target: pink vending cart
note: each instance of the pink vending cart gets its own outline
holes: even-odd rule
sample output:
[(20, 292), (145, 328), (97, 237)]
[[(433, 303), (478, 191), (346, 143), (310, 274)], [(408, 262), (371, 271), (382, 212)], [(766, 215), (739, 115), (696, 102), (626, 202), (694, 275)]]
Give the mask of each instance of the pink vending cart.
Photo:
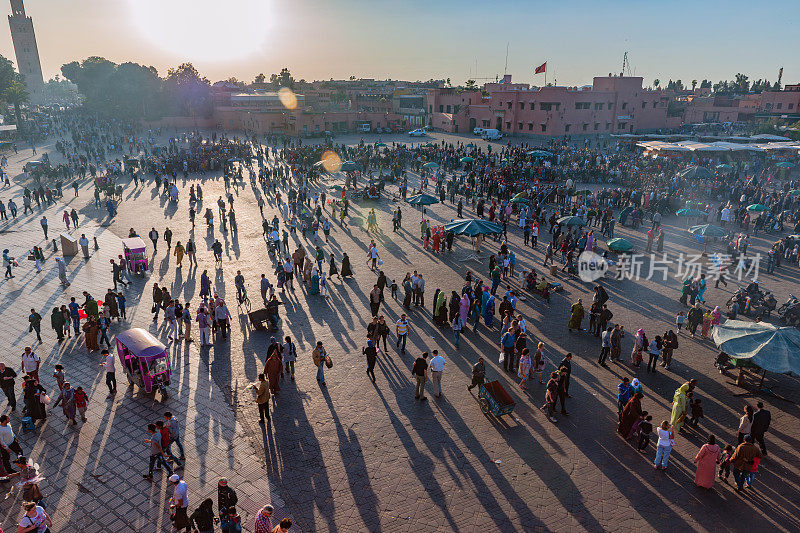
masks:
[(148, 260), (146, 256), (146, 246), (143, 240), (138, 237), (130, 237), (122, 240), (127, 269), (132, 273), (143, 274), (149, 269)]
[(130, 384), (138, 387), (148, 393), (160, 391), (164, 400), (167, 396), (166, 388), (170, 383), (171, 367), (166, 348), (162, 343), (146, 330), (139, 328), (132, 328), (118, 334), (116, 338), (117, 355)]

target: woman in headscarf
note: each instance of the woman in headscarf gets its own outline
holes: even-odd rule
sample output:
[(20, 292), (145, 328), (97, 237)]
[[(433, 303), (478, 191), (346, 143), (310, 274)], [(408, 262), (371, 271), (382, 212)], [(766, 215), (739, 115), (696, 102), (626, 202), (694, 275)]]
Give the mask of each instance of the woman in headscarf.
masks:
[(710, 328), (713, 318), (710, 310), (706, 310), (706, 311), (703, 315), (702, 323), (701, 328), (701, 336), (704, 338), (708, 338)]
[(495, 297), (488, 292), (488, 287), (485, 287), (484, 294), (482, 301), (482, 313), (484, 320), (485, 325), (490, 328), (493, 326), (493, 319), (495, 312)]
[(60, 309), (54, 306), (51, 316), (51, 327), (56, 331), (58, 343), (64, 340), (64, 316)]
[(23, 397), (25, 402), (27, 415), (34, 420), (43, 420), (47, 418), (45, 405), (42, 401), (42, 397), (46, 395), (46, 391), (36, 380), (29, 376), (25, 376), (23, 387)]
[(435, 320), (437, 315), (438, 303), (439, 294), (441, 293), (441, 289), (437, 288), (434, 294), (432, 301), (432, 316)]
[(690, 383), (686, 382), (676, 390), (673, 399), (673, 403), (670, 423), (673, 427), (676, 434), (680, 431), (685, 420), (687, 412), (687, 394), (690, 389)]
[(274, 350), (265, 363), (264, 372), (268, 377), (270, 392), (273, 394), (277, 393), (280, 389), (279, 385), (279, 381), (283, 366), (278, 354), (278, 350)]
[(580, 330), (583, 317), (584, 317), (584, 310), (582, 301), (579, 297), (578, 301), (571, 306), (571, 314), (570, 319), (568, 323), (568, 327), (569, 331), (576, 329)]
[(84, 324), (82, 328), (85, 334), (85, 342), (87, 349), (90, 353), (100, 349), (98, 341), (99, 326), (96, 319), (92, 316), (87, 316), (88, 320)]
[(695, 485), (708, 489), (712, 489), (715, 481), (716, 465), (721, 456), (721, 452), (720, 447), (716, 444), (714, 435), (709, 435), (707, 443), (702, 446), (694, 460), (697, 465), (696, 475), (694, 481)]
[(530, 378), (531, 370), (531, 361), (528, 348), (525, 348), (522, 352), (519, 362), (518, 371), (518, 376), (521, 380), (519, 385), (523, 390), (527, 390), (526, 382)]
[(436, 315), (437, 322), (440, 327), (444, 327), (448, 323), (448, 319), (447, 298), (443, 291), (439, 293), (436, 309)]
[(311, 273), (309, 283), (309, 294), (314, 295), (319, 294), (320, 290), (320, 279), (318, 269), (316, 265), (314, 265), (311, 270)]
[(637, 393), (628, 401), (623, 410), (621, 419), (618, 425), (618, 432), (622, 437), (626, 439), (630, 438), (630, 433), (636, 421), (638, 421), (642, 415), (641, 400), (644, 395), (640, 392)]
[(722, 314), (720, 309), (717, 305), (712, 312), (711, 314), (712, 316), (712, 320), (711, 324), (712, 326), (716, 326), (720, 324)]
[(638, 378), (634, 378), (631, 383), (630, 388), (630, 393), (634, 395), (637, 393), (642, 393), (643, 396), (643, 388)]
[(343, 253), (342, 263), (341, 268), (341, 277), (353, 277), (353, 272), (351, 266), (349, 257), (347, 253)]
[(63, 412), (66, 417), (73, 425), (78, 425), (75, 419), (76, 413), (76, 407), (74, 391), (69, 382), (65, 382), (58, 398), (54, 404), (54, 407), (61, 404)]
[(199, 295), (203, 300), (205, 302), (210, 294), (211, 282), (206, 269), (201, 275), (200, 284), (200, 291)]
[(116, 293), (109, 288), (105, 295), (104, 300), (104, 306), (108, 306), (110, 316), (107, 318), (115, 318), (119, 319), (120, 314), (119, 309), (117, 302)]
[(306, 255), (303, 270), (303, 281), (307, 283), (310, 281), (311, 277), (312, 269), (312, 265), (317, 264), (308, 256)]
[(462, 329), (466, 327), (469, 312), (470, 304), (470, 300), (466, 293), (461, 297), (459, 304), (459, 319), (461, 322)]
[(644, 331), (641, 327), (636, 333), (634, 339), (634, 345), (631, 354), (631, 362), (633, 366), (639, 366), (643, 358), (642, 356), (642, 352), (646, 345), (646, 336)]
[(448, 316), (449, 322), (452, 322), (455, 318), (459, 311), (460, 303), (460, 297), (456, 291), (452, 291), (449, 304), (449, 314)]
[(329, 268), (328, 279), (332, 280), (333, 276), (336, 275), (340, 282), (341, 281), (341, 277), (338, 270), (336, 263), (335, 258), (331, 253), (328, 259), (330, 267)]
[(176, 268), (180, 268), (181, 266), (182, 260), (185, 254), (185, 249), (179, 240), (176, 244), (174, 251), (174, 255), (177, 261)]

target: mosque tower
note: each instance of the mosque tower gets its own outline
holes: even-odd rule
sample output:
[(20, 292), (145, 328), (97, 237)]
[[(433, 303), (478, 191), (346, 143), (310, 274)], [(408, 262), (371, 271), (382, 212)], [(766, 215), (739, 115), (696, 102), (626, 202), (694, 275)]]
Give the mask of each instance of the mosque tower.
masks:
[(24, 81), (29, 94), (30, 102), (36, 104), (43, 101), (44, 84), (43, 77), (33, 24), (31, 17), (26, 16), (23, 0), (10, 0), (12, 13), (8, 18), (17, 61), (16, 66)]

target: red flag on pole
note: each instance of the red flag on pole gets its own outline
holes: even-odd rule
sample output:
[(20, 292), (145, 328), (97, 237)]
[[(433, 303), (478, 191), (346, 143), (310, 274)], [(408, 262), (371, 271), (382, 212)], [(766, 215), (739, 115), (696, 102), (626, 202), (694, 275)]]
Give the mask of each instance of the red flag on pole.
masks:
[(547, 62), (546, 62), (541, 65), (535, 68), (535, 72), (533, 73), (537, 74), (546, 72), (546, 68)]

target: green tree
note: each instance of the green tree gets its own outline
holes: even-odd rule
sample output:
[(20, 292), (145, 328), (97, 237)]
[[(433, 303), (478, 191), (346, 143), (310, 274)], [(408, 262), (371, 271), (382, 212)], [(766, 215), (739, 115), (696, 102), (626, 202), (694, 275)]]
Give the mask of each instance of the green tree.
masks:
[(734, 82), (736, 90), (739, 94), (743, 94), (748, 92), (750, 84), (749, 85), (748, 76), (740, 73), (735, 74), (735, 80)]
[(6, 89), (2, 93), (2, 97), (8, 104), (13, 105), (16, 122), (18, 128), (22, 129), (21, 110), (21, 105), (29, 100), (29, 95), (24, 84), (17, 79), (14, 79)]
[(1, 93), (11, 86), (12, 82), (18, 79), (19, 77), (15, 70), (12, 62), (6, 58), (0, 55), (0, 93)]
[(470, 90), (475, 90), (477, 89), (476, 85), (476, 81), (472, 79), (468, 79), (465, 84), (465, 89)]
[(653, 82), (654, 87), (657, 89), (659, 88), (660, 84), (660, 79), (655, 79)]
[(168, 100), (172, 103), (174, 111), (182, 115), (194, 116), (198, 114), (207, 114), (211, 112), (210, 89), (210, 83), (208, 79), (201, 76), (192, 63), (188, 62), (168, 70), (166, 79), (164, 81), (164, 87)]
[(692, 91), (695, 91), (696, 87), (698, 84), (698, 80), (694, 79), (691, 82)]
[(265, 74), (261, 73), (259, 73), (255, 78), (253, 83), (256, 84), (264, 84), (266, 79), (266, 78)]
[(287, 67), (281, 69), (280, 74), (272, 74), (270, 77), (270, 82), (276, 90), (282, 87), (286, 87), (290, 89), (295, 89), (295, 81)]
[(713, 86), (712, 85), (711, 81), (707, 79), (703, 79), (700, 84), (700, 87), (701, 89), (706, 88), (710, 88)]

